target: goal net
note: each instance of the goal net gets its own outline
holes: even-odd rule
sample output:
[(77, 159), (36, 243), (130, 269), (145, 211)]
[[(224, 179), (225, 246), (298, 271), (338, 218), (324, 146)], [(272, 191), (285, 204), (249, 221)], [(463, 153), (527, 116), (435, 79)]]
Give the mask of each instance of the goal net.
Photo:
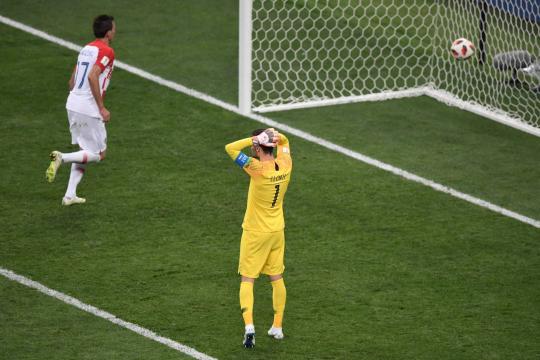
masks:
[[(381, 100), (410, 96), (428, 95), (448, 104), (462, 108), (527, 131), (540, 134), (540, 4), (535, 0), (318, 0), (240, 0), (241, 12), (241, 25), (249, 16), (249, 27), (240, 27), (241, 96), (239, 102), (253, 111), (262, 112), (372, 100)], [(461, 37), (469, 38), (476, 46), (476, 53), (472, 58), (462, 61), (453, 60), (449, 50), (452, 41)], [(241, 10), (247, 2), (251, 8)]]

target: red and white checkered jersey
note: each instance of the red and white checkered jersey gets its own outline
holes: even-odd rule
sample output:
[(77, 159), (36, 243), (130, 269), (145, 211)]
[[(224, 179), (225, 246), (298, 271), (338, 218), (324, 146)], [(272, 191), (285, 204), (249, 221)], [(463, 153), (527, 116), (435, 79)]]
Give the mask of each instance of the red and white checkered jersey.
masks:
[(109, 84), (113, 69), (114, 57), (114, 50), (101, 40), (95, 40), (84, 47), (79, 54), (74, 79), (74, 86), (69, 95), (67, 100), (66, 107), (68, 110), (87, 115), (92, 117), (101, 118), (97, 104), (92, 94), (88, 78), (88, 76), (94, 64), (100, 67), (101, 71), (99, 78), (99, 87), (103, 97)]

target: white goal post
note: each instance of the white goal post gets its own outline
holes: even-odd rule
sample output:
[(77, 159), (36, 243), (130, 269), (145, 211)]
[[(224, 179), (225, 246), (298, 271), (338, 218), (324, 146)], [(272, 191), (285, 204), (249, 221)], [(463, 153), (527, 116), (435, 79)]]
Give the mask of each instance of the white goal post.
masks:
[[(540, 136), (540, 2), (532, 0), (239, 0), (239, 108), (244, 113), (265, 112), (366, 101), (372, 101), (425, 95), (538, 136)], [(476, 53), (472, 58), (462, 61), (453, 60), (449, 50), (452, 41), (461, 37), (469, 38), (476, 46)]]

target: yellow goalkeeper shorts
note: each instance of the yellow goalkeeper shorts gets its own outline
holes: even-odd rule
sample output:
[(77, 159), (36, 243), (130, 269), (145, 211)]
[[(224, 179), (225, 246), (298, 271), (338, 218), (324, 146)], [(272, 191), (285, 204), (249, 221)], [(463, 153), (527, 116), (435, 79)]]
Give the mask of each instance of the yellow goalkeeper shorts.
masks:
[(258, 232), (244, 230), (241, 239), (239, 264), (238, 273), (243, 276), (253, 278), (258, 278), (261, 273), (269, 275), (278, 275), (284, 273), (284, 257), (285, 243), (284, 230), (270, 233)]

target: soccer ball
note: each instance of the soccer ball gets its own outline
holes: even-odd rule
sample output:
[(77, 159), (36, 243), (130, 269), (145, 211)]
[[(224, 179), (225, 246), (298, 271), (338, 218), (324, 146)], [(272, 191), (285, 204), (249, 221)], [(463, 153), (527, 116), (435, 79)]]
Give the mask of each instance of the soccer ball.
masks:
[(475, 46), (472, 42), (464, 38), (459, 38), (452, 43), (451, 50), (452, 55), (455, 59), (460, 60), (464, 60), (470, 57), (474, 54), (475, 50)]

